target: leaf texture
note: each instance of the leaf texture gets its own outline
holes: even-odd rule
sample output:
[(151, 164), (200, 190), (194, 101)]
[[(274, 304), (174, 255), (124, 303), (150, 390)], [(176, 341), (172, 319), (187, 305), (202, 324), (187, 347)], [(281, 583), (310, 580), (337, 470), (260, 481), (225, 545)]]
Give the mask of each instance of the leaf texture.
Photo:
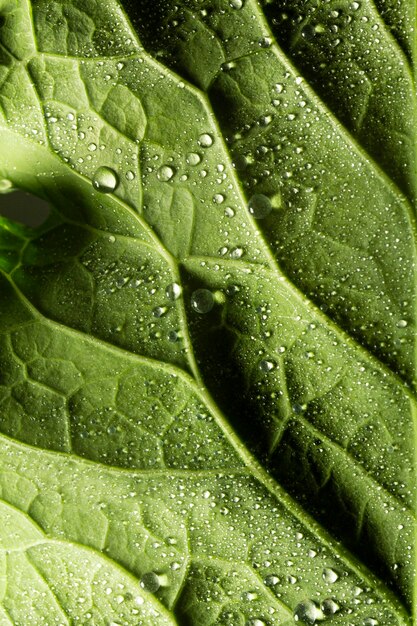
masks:
[(174, 624), (252, 626), (328, 623), (346, 625), (412, 625), (415, 588), (415, 174), (412, 6), (360, 4), (223, 0), (170, 2), (5, 0), (0, 3), (0, 169), (3, 179), (52, 203), (51, 217), (37, 230), (0, 219), (0, 409), (2, 557), (0, 624)]

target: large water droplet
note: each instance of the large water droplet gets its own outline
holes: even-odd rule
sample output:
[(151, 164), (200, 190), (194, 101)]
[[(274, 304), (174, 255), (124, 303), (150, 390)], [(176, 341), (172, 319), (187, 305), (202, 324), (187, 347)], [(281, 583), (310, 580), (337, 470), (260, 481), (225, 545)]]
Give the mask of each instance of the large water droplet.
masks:
[(272, 209), (272, 205), (270, 199), (266, 195), (257, 193), (253, 195), (250, 199), (248, 205), (249, 212), (257, 219), (264, 219), (270, 213)]
[(231, 8), (238, 10), (242, 8), (244, 3), (243, 4), (243, 0), (230, 0), (229, 5), (230, 3)]
[(322, 618), (322, 614), (320, 610), (312, 600), (305, 600), (297, 605), (294, 611), (294, 620), (303, 624), (308, 625), (312, 625), (316, 623), (316, 621)]
[(327, 583), (332, 584), (336, 582), (338, 580), (339, 576), (333, 569), (329, 568), (324, 568), (322, 574), (323, 580)]
[(159, 169), (157, 173), (157, 176), (159, 180), (163, 182), (167, 182), (172, 179), (174, 175), (174, 171), (170, 166), (166, 165), (162, 165)]
[(213, 145), (213, 138), (210, 134), (206, 133), (202, 133), (204, 134), (201, 134), (198, 140), (199, 145), (205, 148), (207, 148)]
[(156, 573), (152, 572), (147, 572), (141, 577), (140, 584), (142, 588), (150, 593), (154, 593), (158, 591), (161, 585), (160, 577)]
[(339, 611), (340, 610), (340, 606), (331, 598), (326, 598), (321, 604), (321, 609), (324, 615), (327, 616), (333, 615)]
[(10, 192), (13, 191), (13, 184), (10, 180), (6, 179), (1, 179), (0, 182), (0, 192), (1, 194), (5, 194)]
[(207, 313), (211, 311), (214, 305), (214, 297), (211, 291), (204, 289), (199, 289), (194, 291), (191, 297), (191, 305), (194, 311), (198, 313), (203, 314)]
[(181, 296), (182, 290), (181, 286), (177, 283), (174, 282), (167, 286), (165, 292), (166, 296), (169, 300), (174, 301), (178, 299)]
[(96, 171), (93, 177), (92, 182), (94, 188), (99, 191), (103, 193), (111, 193), (115, 191), (119, 183), (119, 179), (117, 174), (114, 170), (110, 168), (105, 166), (100, 166)]
[(189, 153), (186, 158), (186, 162), (190, 165), (194, 166), (198, 165), (201, 161), (201, 158), (199, 154), (197, 153)]

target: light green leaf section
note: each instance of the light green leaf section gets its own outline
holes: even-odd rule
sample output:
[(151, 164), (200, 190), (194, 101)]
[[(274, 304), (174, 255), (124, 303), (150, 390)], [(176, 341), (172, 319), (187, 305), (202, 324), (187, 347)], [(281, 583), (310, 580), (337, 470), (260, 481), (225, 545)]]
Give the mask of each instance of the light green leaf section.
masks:
[[(264, 11), (251, 0), (196, 2), (133, 3), (35, 0), (1, 3), (0, 174), (14, 185), (43, 197), (55, 207), (48, 221), (36, 231), (0, 220), (0, 439), (1, 523), (5, 544), (0, 624), (171, 624), (257, 626), (324, 623), (365, 626), (412, 625), (415, 579), (415, 288), (413, 94), (404, 51), (373, 8), (371, 23), (384, 32), (366, 59), (376, 91), (348, 103), (328, 95), (325, 70), (309, 83), (315, 38), (322, 35), (320, 54), (329, 55), (333, 22), (309, 37), (304, 60), (274, 12), (284, 15), (284, 4), (268, 3)], [(332, 77), (341, 93), (354, 46), (345, 43)], [(257, 221), (249, 210), (253, 194), (262, 194), (270, 213)], [(100, 193), (99, 172), (109, 167), (115, 193)], [(363, 5), (344, 36), (358, 35), (367, 9)], [(382, 85), (380, 48), (393, 65)], [(198, 289), (210, 300), (207, 312), (198, 308)], [(399, 114), (397, 135), (387, 109)], [(393, 159), (375, 159), (380, 145)]]

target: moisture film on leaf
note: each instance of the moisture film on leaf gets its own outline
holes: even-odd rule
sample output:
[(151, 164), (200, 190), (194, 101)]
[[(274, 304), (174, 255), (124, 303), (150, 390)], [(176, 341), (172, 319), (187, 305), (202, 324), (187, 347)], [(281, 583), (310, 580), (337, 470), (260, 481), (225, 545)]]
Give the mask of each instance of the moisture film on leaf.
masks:
[(281, 626), (321, 624), (332, 626), (415, 626), (416, 582), (416, 182), (415, 5), (410, 1), (233, 0), (0, 0), (0, 193), (29, 192), (51, 205), (49, 217), (35, 228), (0, 217), (0, 626), (13, 626)]

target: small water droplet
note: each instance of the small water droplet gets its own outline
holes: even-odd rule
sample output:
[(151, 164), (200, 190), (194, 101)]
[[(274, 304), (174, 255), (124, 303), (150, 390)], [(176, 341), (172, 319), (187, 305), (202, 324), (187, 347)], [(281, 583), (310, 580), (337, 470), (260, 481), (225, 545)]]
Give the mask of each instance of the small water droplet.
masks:
[(210, 134), (206, 133), (202, 133), (204, 134), (201, 134), (198, 140), (199, 145), (202, 147), (207, 148), (213, 145), (213, 138)]
[(173, 301), (177, 300), (181, 295), (182, 291), (181, 287), (178, 283), (174, 282), (167, 286), (165, 290), (166, 297), (170, 300)]
[(245, 624), (245, 626), (266, 626), (266, 622), (258, 618), (250, 618), (252, 619), (247, 620)]
[(376, 618), (369, 617), (364, 620), (364, 626), (378, 626), (379, 624), (378, 620), (374, 619)]
[(397, 327), (399, 328), (403, 328), (407, 327), (408, 324), (406, 320), (402, 319), (397, 322)]
[(166, 165), (162, 165), (158, 170), (157, 175), (158, 179), (163, 182), (167, 182), (172, 179), (174, 175), (174, 171), (170, 166)]
[(275, 585), (279, 583), (279, 578), (275, 575), (268, 575), (264, 580), (264, 584), (269, 587), (275, 586)]
[(244, 3), (243, 0), (230, 0), (229, 3), (232, 9), (240, 10), (243, 6)]
[(249, 211), (255, 219), (263, 219), (268, 216), (272, 209), (272, 205), (269, 199), (266, 195), (257, 193), (252, 196), (249, 201), (248, 206)]
[(205, 314), (209, 312), (213, 309), (214, 303), (214, 298), (212, 292), (206, 289), (198, 289), (194, 291), (191, 297), (191, 305), (194, 311), (201, 314)]
[(88, 150), (91, 152), (93, 152), (97, 150), (97, 145), (94, 143), (90, 143), (88, 146)]
[(115, 191), (118, 186), (119, 182), (118, 176), (114, 170), (110, 168), (105, 166), (101, 166), (95, 171), (92, 181), (93, 187), (97, 190), (103, 193), (110, 193)]
[(333, 569), (329, 568), (324, 568), (322, 574), (323, 580), (327, 583), (332, 584), (336, 582), (338, 580), (339, 576)]
[(235, 216), (235, 212), (233, 208), (229, 207), (226, 207), (224, 213), (225, 216), (231, 218)]
[(223, 194), (218, 193), (213, 196), (213, 202), (217, 204), (221, 204), (224, 202), (225, 198)]
[(122, 62), (118, 62), (116, 65), (117, 70), (121, 71), (125, 66), (126, 65)]
[(130, 171), (127, 171), (125, 176), (128, 181), (133, 181), (135, 178), (135, 173), (133, 171), (129, 170)]
[(280, 83), (276, 83), (275, 86), (275, 91), (278, 93), (282, 93), (284, 88), (284, 85)]
[(199, 164), (201, 162), (201, 158), (199, 154), (197, 153), (191, 152), (193, 153), (189, 153), (186, 158), (186, 162), (190, 165), (195, 166)]

